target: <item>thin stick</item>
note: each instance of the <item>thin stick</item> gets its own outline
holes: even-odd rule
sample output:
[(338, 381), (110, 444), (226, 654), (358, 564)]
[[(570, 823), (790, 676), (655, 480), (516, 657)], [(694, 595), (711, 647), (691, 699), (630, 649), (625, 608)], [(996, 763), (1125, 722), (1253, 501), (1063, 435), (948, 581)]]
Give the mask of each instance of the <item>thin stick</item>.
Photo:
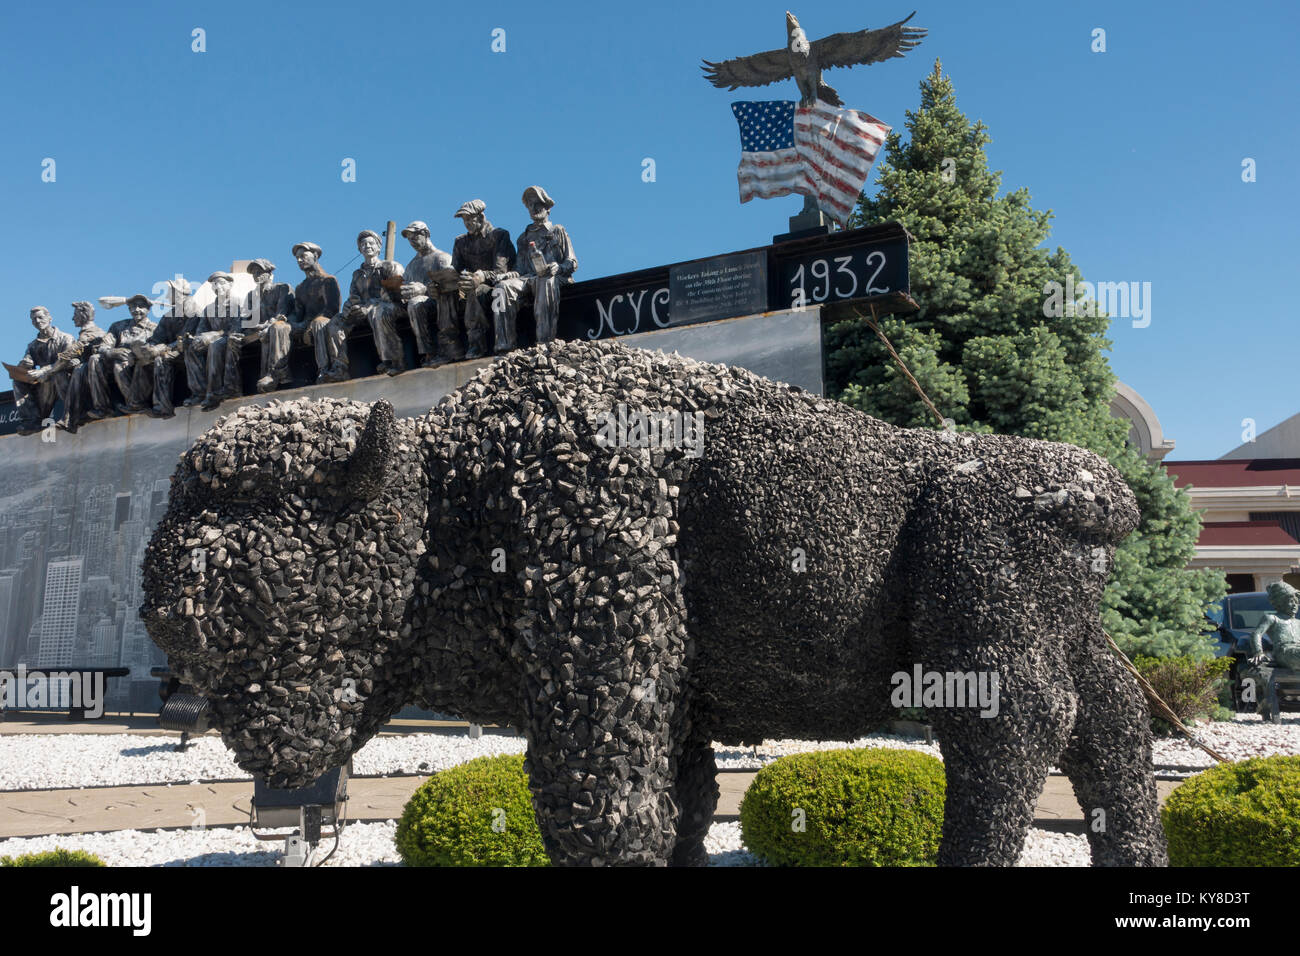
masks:
[(1219, 762), (1228, 762), (1225, 758), (1199, 739), (1190, 729), (1185, 726), (1171, 708), (1164, 702), (1146, 679), (1136, 668), (1107, 632), (1102, 631), (1112, 650), (1119, 658), (1121, 663), (1135, 678), (1147, 697), (1149, 703), (1156, 712), (1156, 715), (1167, 721), (1183, 734), (1196, 746), (1203, 750)]
[(940, 427), (944, 427), (944, 418), (925, 392), (896, 351), (887, 337), (879, 327), (876, 320), (876, 307), (874, 303), (868, 303), (872, 314), (870, 318), (855, 310), (856, 314), (872, 329), (887, 350), (902, 373), (934, 416)]

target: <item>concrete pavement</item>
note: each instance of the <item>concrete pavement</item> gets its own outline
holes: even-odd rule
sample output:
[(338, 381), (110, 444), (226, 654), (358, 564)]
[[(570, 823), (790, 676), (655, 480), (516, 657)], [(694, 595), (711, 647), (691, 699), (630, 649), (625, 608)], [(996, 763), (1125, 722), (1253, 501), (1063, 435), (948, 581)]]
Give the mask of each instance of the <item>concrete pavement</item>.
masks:
[[(118, 830), (191, 827), (200, 821), (207, 826), (247, 824), (253, 784), (249, 782), (186, 784), (0, 792), (0, 838)], [(410, 796), (427, 776), (397, 776), (381, 778), (352, 778), (349, 782), (348, 820), (365, 821), (397, 819)], [(1050, 775), (1035, 811), (1035, 827), (1061, 832), (1084, 834), (1085, 821), (1067, 777)], [(717, 775), (721, 792), (715, 821), (737, 820), (741, 799), (756, 771), (724, 771)], [(1161, 804), (1176, 785), (1173, 781), (1157, 781)]]

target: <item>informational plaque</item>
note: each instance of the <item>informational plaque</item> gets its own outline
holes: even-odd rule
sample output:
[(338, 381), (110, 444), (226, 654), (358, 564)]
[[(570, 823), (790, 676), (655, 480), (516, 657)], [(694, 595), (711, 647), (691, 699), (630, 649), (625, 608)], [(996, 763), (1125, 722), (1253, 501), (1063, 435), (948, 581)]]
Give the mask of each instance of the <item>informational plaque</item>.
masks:
[(767, 255), (762, 251), (733, 254), (674, 266), (670, 269), (669, 286), (672, 326), (677, 326), (762, 313), (768, 310)]

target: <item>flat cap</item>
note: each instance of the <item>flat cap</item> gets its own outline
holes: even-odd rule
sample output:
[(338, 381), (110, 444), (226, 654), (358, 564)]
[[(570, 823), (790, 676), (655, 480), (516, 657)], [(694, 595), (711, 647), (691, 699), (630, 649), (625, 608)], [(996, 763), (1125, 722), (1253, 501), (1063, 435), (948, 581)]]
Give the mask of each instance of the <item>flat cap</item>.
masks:
[(320, 246), (312, 242), (298, 242), (292, 248), (292, 253), (296, 258), (300, 250), (304, 250), (312, 252), (314, 256), (318, 259), (322, 256), (322, 250)]
[(141, 304), (152, 309), (153, 304), (152, 300), (147, 296), (143, 294), (135, 294), (126, 300), (125, 305), (129, 308), (137, 304)]
[(233, 275), (228, 272), (218, 270), (213, 272), (206, 281), (210, 283), (219, 278), (223, 278), (228, 281), (233, 283), (234, 279)]
[(372, 230), (367, 229), (360, 232), (357, 237), (356, 240), (358, 247), (364, 238), (371, 237), (382, 243), (380, 236)]
[(277, 267), (271, 261), (265, 258), (258, 258), (248, 262), (247, 272), (255, 274), (262, 272), (273, 273)]
[(465, 202), (454, 214), (454, 218), (460, 218), (484, 213), (486, 206), (482, 200), (476, 199)]
[(420, 233), (427, 236), (431, 235), (429, 227), (422, 221), (414, 220), (401, 230), (401, 236), (409, 238), (415, 234)]
[(542, 187), (533, 185), (526, 188), (522, 197), (522, 202), (527, 206), (531, 200), (539, 200), (548, 210), (554, 206), (554, 202)]

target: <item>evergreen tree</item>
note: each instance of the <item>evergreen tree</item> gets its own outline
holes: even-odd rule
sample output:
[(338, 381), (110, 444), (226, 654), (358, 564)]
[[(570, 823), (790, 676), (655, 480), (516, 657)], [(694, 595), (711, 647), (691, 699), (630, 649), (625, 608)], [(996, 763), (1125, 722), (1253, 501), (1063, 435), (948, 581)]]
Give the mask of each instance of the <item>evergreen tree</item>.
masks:
[[(984, 148), (991, 140), (983, 123), (972, 123), (957, 109), (952, 85), (936, 60), (934, 71), (921, 84), (920, 110), (907, 113), (908, 143), (895, 131), (888, 136), (876, 197), (861, 196), (851, 226), (898, 221), (916, 238), (910, 248), (911, 292), (922, 308), (916, 315), (887, 317), (879, 324), (935, 405), (962, 430), (1003, 433), (1080, 445), (1105, 456), (1120, 470), (1136, 495), (1143, 515), (1139, 529), (1120, 546), (1103, 605), (1103, 624), (1127, 655), (1204, 657), (1213, 653), (1214, 641), (1202, 635), (1205, 606), (1225, 592), (1220, 571), (1188, 571), (1201, 520), (1161, 467), (1151, 465), (1126, 445), (1127, 423), (1108, 414), (1116, 379), (1107, 361), (1109, 318), (1091, 305), (1067, 303), (1059, 311), (1044, 307), (1050, 282), (1062, 284), (1071, 273), (1077, 289), (1083, 278), (1064, 250), (1046, 251), (1051, 213), (1034, 210), (1024, 187), (999, 197), (1000, 173), (989, 170)], [(842, 401), (889, 422), (910, 427), (934, 425), (932, 417), (872, 332), (857, 320), (847, 320), (826, 330), (828, 390)]]

